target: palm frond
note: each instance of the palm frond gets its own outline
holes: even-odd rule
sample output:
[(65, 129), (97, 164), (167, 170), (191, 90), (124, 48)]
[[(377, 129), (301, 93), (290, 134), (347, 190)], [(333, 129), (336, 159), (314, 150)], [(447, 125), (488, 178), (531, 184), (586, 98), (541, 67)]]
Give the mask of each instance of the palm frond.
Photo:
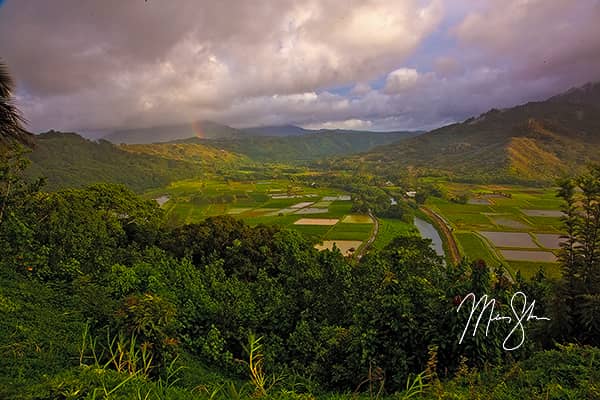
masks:
[(14, 85), (6, 65), (0, 61), (0, 145), (8, 145), (14, 143), (19, 143), (29, 145), (33, 145), (33, 135), (24, 129), (23, 124), (26, 122), (15, 105), (12, 100), (12, 93)]

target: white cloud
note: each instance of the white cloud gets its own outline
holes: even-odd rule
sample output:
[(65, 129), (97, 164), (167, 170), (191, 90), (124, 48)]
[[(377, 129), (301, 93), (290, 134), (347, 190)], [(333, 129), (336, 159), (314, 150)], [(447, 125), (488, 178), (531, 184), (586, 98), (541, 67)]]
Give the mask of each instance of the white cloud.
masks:
[(355, 119), (346, 119), (348, 120), (336, 121), (328, 121), (319, 123), (311, 124), (304, 125), (303, 127), (307, 129), (336, 129), (359, 130), (368, 130), (372, 128), (372, 122), (367, 120)]
[(385, 93), (392, 94), (397, 94), (413, 88), (417, 85), (419, 79), (419, 75), (416, 69), (404, 68), (400, 68), (389, 73), (386, 80), (384, 89)]

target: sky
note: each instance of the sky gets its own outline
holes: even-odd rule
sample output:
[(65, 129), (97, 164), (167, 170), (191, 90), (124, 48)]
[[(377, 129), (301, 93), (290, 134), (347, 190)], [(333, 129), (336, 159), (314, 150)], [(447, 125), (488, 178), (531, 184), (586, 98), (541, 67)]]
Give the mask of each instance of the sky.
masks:
[(0, 0), (0, 55), (16, 81), (16, 101), (33, 132), (52, 130), (90, 132), (147, 127), (209, 119), (236, 127), (293, 124), (309, 128), (337, 128), (383, 130), (430, 129), (481, 114), (491, 108), (502, 108), (545, 98), (600, 78), (600, 0), (252, 0), (168, 0)]

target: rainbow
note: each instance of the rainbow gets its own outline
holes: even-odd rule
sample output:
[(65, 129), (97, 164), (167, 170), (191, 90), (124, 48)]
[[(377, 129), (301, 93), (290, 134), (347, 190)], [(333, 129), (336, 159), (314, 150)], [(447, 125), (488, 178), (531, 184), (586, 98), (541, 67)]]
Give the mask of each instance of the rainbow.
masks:
[(197, 122), (192, 122), (192, 129), (195, 136), (201, 139), (207, 138), (206, 137), (202, 128), (201, 123), (196, 121)]

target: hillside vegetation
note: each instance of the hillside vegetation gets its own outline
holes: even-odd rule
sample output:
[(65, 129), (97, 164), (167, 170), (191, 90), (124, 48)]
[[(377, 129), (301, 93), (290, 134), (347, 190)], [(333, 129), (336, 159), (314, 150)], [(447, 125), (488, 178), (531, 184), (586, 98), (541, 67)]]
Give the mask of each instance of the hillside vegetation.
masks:
[(219, 163), (223, 164), (227, 163), (230, 164), (246, 162), (251, 162), (247, 158), (228, 151), (197, 143), (159, 143), (155, 144), (123, 144), (117, 147), (127, 152), (135, 154), (143, 154), (175, 160), (194, 163), (209, 166)]
[(79, 187), (98, 182), (122, 183), (137, 191), (164, 186), (173, 180), (191, 178), (220, 166), (241, 162), (243, 158), (220, 150), (198, 145), (180, 149), (176, 147), (167, 152), (157, 149), (140, 151), (136, 146), (120, 148), (106, 141), (93, 142), (73, 133), (64, 133), (51, 131), (34, 137), (36, 144), (29, 156), (32, 164), (26, 173), (31, 177), (47, 177), (46, 190), (53, 190), (65, 187)]
[(246, 155), (254, 160), (269, 162), (275, 161), (282, 162), (294, 162), (311, 161), (338, 155), (347, 155), (366, 151), (374, 147), (394, 142), (417, 135), (419, 132), (392, 132), (384, 133), (360, 131), (329, 130), (331, 131), (322, 131), (296, 136), (278, 137), (264, 136), (245, 136), (234, 139), (208, 140), (191, 138), (178, 143), (199, 143), (206, 144), (232, 152)]
[(596, 83), (575, 89), (541, 102), (533, 102), (503, 110), (492, 110), (480, 116), (383, 147), (379, 147), (363, 154), (336, 161), (340, 165), (352, 168), (362, 163), (381, 172), (410, 167), (419, 174), (442, 174), (466, 180), (497, 181), (551, 182), (556, 178), (580, 171), (587, 163), (600, 160), (600, 84)]

